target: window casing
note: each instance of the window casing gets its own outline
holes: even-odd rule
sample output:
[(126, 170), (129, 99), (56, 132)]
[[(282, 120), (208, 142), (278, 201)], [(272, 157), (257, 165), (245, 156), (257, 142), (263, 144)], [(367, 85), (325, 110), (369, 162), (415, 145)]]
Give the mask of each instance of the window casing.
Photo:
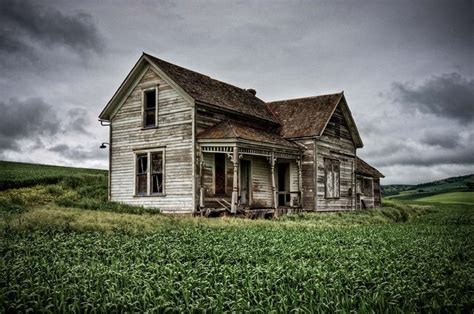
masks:
[(158, 111), (158, 86), (157, 86), (143, 90), (142, 96), (143, 120), (143, 128), (152, 128), (157, 127)]
[(325, 178), (325, 198), (333, 199), (340, 198), (340, 161), (335, 159), (324, 158)]
[(134, 191), (136, 196), (159, 196), (165, 194), (165, 149), (155, 149), (153, 150), (135, 152), (135, 187)]

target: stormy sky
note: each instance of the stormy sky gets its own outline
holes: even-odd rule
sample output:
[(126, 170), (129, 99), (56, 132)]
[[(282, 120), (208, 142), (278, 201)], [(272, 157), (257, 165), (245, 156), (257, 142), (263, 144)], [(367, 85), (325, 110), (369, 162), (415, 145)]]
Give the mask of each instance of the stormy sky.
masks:
[(143, 51), (177, 64), (244, 88), (255, 88), (260, 98), (269, 101), (344, 91), (365, 145), (357, 154), (386, 174), (383, 184), (424, 182), (451, 176), (474, 173), (474, 75), (473, 66), (474, 46), (473, 1), (404, 1), (179, 1), (22, 1), (0, 0), (0, 159), (99, 168), (107, 168), (107, 151), (98, 149), (101, 142), (108, 140), (108, 130), (97, 123), (97, 116), (123, 80)]

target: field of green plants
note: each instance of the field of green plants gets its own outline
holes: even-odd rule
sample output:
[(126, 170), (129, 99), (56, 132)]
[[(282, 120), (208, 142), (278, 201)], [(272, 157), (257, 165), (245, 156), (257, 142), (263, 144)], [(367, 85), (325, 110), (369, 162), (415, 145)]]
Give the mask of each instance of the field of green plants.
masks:
[(95, 194), (86, 187), (103, 186), (106, 179), (90, 181), (87, 176), (81, 179), (62, 179), (59, 183), (2, 191), (0, 195), (0, 312), (49, 312), (138, 312), (149, 311), (270, 312), (467, 312), (471, 312), (474, 305), (474, 243), (474, 209), (471, 205), (447, 204), (414, 204), (399, 202), (386, 202), (385, 207), (375, 210), (333, 214), (311, 213), (282, 217), (272, 220), (248, 220), (236, 218), (202, 218), (166, 216), (158, 213), (106, 202), (103, 197), (94, 205)]
[(59, 182), (65, 178), (89, 176), (106, 176), (108, 171), (102, 170), (65, 167), (58, 166), (42, 165), (26, 163), (11, 162), (5, 161), (0, 161), (0, 191), (10, 188), (15, 188), (26, 187), (41, 184), (54, 184)]

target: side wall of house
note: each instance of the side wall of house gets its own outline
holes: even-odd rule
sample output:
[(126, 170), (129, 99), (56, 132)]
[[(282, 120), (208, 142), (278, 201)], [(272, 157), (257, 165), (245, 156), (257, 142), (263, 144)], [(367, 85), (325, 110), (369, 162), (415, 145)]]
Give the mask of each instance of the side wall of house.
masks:
[[(355, 159), (356, 149), (346, 122), (340, 105), (336, 109), (327, 126), (322, 136), (316, 142), (315, 150), (316, 148), (317, 172), (315, 182), (317, 182), (317, 189), (316, 210), (321, 211), (329, 211), (350, 210), (355, 208), (354, 190), (355, 184), (355, 177), (354, 173), (355, 167)], [(340, 198), (327, 198), (325, 191), (325, 158), (334, 159), (340, 161)]]
[[(146, 72), (114, 117), (111, 124), (111, 145), (112, 149), (111, 172), (111, 201), (157, 208), (165, 212), (189, 212), (193, 211), (192, 170), (192, 158), (193, 150), (192, 125), (193, 106), (152, 70), (148, 68)], [(134, 151), (156, 148), (165, 148), (165, 177), (164, 181), (165, 195), (161, 196), (135, 196), (134, 186), (135, 176), (135, 166)], [(142, 129), (142, 89), (159, 85), (158, 100), (158, 127), (151, 129)]]
[(315, 153), (314, 155), (315, 141), (312, 139), (307, 139), (303, 140), (293, 140), (307, 148), (303, 151), (302, 162), (302, 205), (303, 209), (308, 210), (315, 210), (315, 183), (316, 173), (314, 165), (315, 163)]
[(373, 184), (374, 190), (374, 207), (380, 207), (382, 203), (381, 197), (381, 193), (380, 178), (374, 178)]

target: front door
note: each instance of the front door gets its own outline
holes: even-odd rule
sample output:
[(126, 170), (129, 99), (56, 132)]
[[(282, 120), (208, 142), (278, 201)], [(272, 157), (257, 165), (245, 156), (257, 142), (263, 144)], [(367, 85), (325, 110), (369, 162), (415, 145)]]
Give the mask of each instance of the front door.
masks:
[(246, 160), (241, 160), (240, 165), (240, 179), (241, 189), (240, 187), (241, 195), (241, 204), (244, 205), (249, 205), (250, 203), (250, 161)]
[(217, 153), (219, 154), (215, 154), (214, 166), (215, 174), (214, 180), (215, 186), (215, 195), (224, 195), (225, 193), (225, 183), (226, 179), (225, 166), (225, 155), (223, 154)]
[(289, 164), (287, 163), (279, 163), (277, 167), (277, 171), (278, 179), (277, 183), (278, 185), (278, 206), (285, 206), (289, 205), (290, 200), (289, 187)]

